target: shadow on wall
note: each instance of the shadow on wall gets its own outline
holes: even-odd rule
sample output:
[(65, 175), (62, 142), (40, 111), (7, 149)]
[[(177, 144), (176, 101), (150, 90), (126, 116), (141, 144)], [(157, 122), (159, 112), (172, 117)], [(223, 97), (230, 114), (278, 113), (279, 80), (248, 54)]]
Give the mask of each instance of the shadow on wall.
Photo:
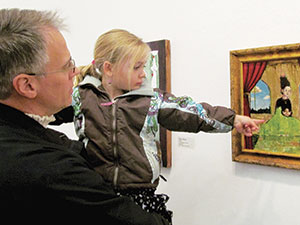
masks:
[(289, 185), (300, 186), (299, 171), (297, 170), (274, 167), (258, 165), (254, 164), (243, 163), (239, 163), (235, 162), (233, 166), (234, 174), (239, 177), (250, 178), (257, 180), (270, 181), (287, 184)]

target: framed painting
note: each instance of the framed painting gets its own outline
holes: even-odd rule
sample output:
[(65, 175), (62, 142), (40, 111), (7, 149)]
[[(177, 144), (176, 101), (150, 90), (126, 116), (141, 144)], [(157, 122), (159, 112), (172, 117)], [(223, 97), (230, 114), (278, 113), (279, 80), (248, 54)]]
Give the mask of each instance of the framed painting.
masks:
[(300, 169), (300, 43), (298, 44), (293, 44), (256, 48), (230, 51), (231, 95), (231, 106), (238, 114), (250, 116), (251, 118), (264, 119), (264, 123), (260, 125), (260, 130), (252, 135), (252, 137), (246, 137), (233, 130), (232, 135), (232, 157), (233, 161), (258, 164), (272, 166), (294, 169)]
[[(147, 75), (147, 77), (151, 82), (153, 88), (159, 88), (168, 92), (171, 92), (171, 74), (170, 51), (170, 40), (160, 40), (158, 41), (147, 42), (151, 49), (152, 50), (148, 61), (145, 67), (145, 71)], [(171, 139), (171, 131), (167, 130), (160, 126), (159, 129), (161, 149), (162, 151), (162, 163), (163, 167), (171, 168), (172, 162)]]

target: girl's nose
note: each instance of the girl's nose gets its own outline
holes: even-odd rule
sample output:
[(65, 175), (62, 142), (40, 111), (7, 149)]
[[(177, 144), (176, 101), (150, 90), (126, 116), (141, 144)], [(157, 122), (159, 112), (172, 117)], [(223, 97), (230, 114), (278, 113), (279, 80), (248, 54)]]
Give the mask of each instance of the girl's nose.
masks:
[(141, 78), (145, 78), (146, 77), (146, 73), (143, 69), (143, 71), (140, 75)]

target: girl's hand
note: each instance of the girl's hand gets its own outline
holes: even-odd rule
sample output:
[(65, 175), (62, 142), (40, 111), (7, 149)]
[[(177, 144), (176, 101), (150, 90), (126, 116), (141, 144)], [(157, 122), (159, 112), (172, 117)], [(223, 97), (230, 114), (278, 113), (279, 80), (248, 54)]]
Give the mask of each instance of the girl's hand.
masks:
[(252, 132), (260, 130), (259, 129), (259, 125), (265, 122), (264, 120), (253, 119), (247, 116), (237, 115), (236, 114), (234, 121), (234, 128), (240, 133), (245, 135), (246, 136), (250, 137), (252, 136)]

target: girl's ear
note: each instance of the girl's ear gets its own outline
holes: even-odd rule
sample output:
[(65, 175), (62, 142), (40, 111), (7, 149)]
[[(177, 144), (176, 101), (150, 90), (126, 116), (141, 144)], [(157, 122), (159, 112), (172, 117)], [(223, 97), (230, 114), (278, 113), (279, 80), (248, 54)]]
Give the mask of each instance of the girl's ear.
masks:
[(36, 81), (35, 77), (30, 75), (24, 74), (18, 74), (13, 80), (13, 86), (15, 90), (19, 95), (29, 98), (35, 98), (37, 94)]
[(111, 63), (107, 61), (106, 60), (103, 64), (103, 73), (109, 76), (112, 76), (112, 67), (113, 67)]

